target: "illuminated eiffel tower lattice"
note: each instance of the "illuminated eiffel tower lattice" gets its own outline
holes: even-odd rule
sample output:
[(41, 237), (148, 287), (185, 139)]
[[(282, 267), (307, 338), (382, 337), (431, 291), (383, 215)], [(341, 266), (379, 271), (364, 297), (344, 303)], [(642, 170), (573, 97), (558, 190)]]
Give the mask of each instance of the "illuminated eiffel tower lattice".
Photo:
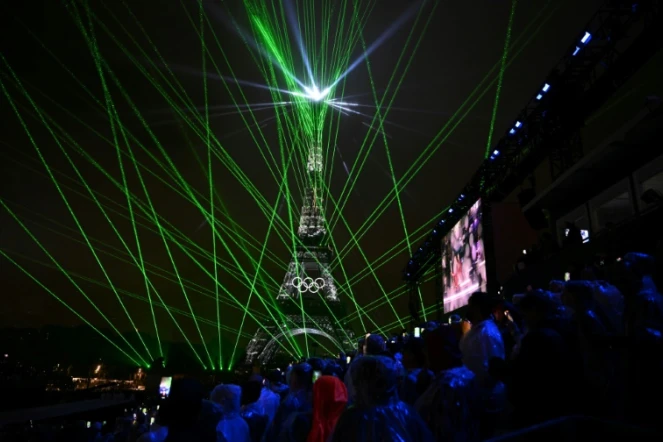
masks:
[(333, 256), (331, 248), (324, 246), (328, 234), (324, 217), (324, 210), (322, 197), (323, 179), (323, 166), (322, 149), (320, 143), (313, 143), (309, 148), (306, 165), (308, 182), (304, 195), (297, 235), (298, 240), (282, 284), (276, 298), (280, 307), (282, 318), (282, 324), (263, 324), (258, 330), (247, 346), (245, 363), (250, 364), (265, 364), (280, 354), (285, 356), (289, 338), (306, 333), (309, 344), (317, 348), (315, 342), (325, 342), (325, 350), (339, 352), (341, 348), (346, 350), (353, 347), (354, 333), (335, 319), (343, 316), (339, 295), (330, 268)]

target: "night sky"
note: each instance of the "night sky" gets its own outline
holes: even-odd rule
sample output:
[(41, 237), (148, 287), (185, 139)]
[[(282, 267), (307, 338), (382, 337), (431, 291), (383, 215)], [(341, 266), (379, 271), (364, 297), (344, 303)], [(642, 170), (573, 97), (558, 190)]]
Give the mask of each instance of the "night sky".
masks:
[[(0, 78), (22, 115), (39, 150), (34, 148), (4, 95), (0, 96), (1, 124), (0, 197), (97, 306), (122, 332), (133, 329), (114, 292), (105, 286), (112, 281), (137, 328), (151, 335), (155, 331), (148, 303), (123, 293), (146, 296), (145, 280), (83, 183), (83, 178), (132, 252), (137, 250), (125, 195), (90, 162), (90, 158), (116, 180), (122, 180), (116, 149), (105, 141), (113, 137), (106, 113), (83, 89), (103, 101), (103, 91), (89, 49), (62, 2), (43, 0), (1, 6), (2, 54), (53, 128), (57, 126), (69, 134), (64, 150), (80, 173), (80, 177), (16, 85), (6, 65), (0, 65)], [(209, 196), (208, 176), (199, 161), (206, 162), (206, 142), (189, 129), (157, 90), (117, 46), (122, 45), (141, 63), (157, 59), (155, 47), (190, 98), (190, 108), (204, 106), (200, 39), (183, 10), (186, 6), (197, 18), (196, 1), (169, 2), (146, 0), (132, 3), (133, 18), (119, 1), (89, 0), (90, 8), (104, 26), (94, 25), (100, 52), (158, 139), (160, 149), (143, 128), (117, 86), (110, 91), (122, 121), (135, 138), (131, 143), (157, 214), (191, 242), (197, 260), (211, 272), (212, 232), (201, 211), (170, 187), (181, 188), (181, 184), (153, 160), (165, 163), (164, 151), (190, 188)], [(501, 56), (512, 2), (504, 0), (472, 0), (425, 5), (424, 16), (434, 14), (388, 115), (386, 130), (396, 178), (403, 174)], [(517, 2), (511, 42), (532, 39), (506, 72), (495, 127), (496, 142), (598, 8), (599, 0), (534, 1)], [(400, 195), (409, 233), (424, 225), (452, 201), (483, 159), (496, 89), (491, 88)], [(232, 102), (221, 80), (207, 79), (211, 131), (271, 206), (276, 200), (278, 188), (239, 114), (228, 115)], [(109, 325), (6, 210), (0, 207), (0, 249), (95, 326), (108, 330)], [(75, 325), (83, 322), (8, 260), (0, 256), (0, 285), (4, 302), (0, 314), (1, 326)], [(393, 187), (384, 146), (379, 136), (342, 215), (354, 233)], [(155, 223), (136, 212), (141, 249), (146, 265), (169, 279), (153, 275), (151, 281), (169, 306), (190, 311)], [(215, 192), (235, 222), (262, 244), (270, 221), (239, 182), (217, 161), (213, 169)], [(240, 22), (247, 20), (240, 2), (205, 1), (208, 17), (238, 80), (265, 83), (240, 38), (223, 19), (229, 9)], [(325, 166), (334, 168), (330, 192), (338, 197), (348, 177), (343, 162), (350, 167), (368, 130), (368, 116), (342, 116), (336, 152)], [(216, 321), (213, 281), (184, 253), (171, 244), (171, 252), (185, 286), (195, 315)], [(360, 241), (361, 250), (370, 263), (405, 238), (398, 205), (394, 202)], [(410, 31), (418, 38), (424, 28), (409, 21), (369, 56), (378, 96), (383, 94)], [(374, 41), (414, 2), (407, 0), (378, 0), (363, 32), (367, 43)], [(386, 292), (402, 287), (401, 273), (410, 252), (401, 246), (389, 262), (375, 271)], [(368, 74), (363, 63), (347, 77), (346, 93), (362, 104), (374, 105)], [(361, 306), (383, 296), (374, 277), (370, 275), (351, 288)], [(162, 340), (183, 339), (164, 309), (155, 309)], [(220, 270), (219, 281), (244, 304), (249, 292), (231, 274)], [(267, 241), (270, 255), (288, 263), (292, 247), (272, 234)], [(342, 263), (349, 277), (366, 269), (366, 261), (355, 247)], [(224, 325), (238, 329), (242, 312), (223, 303), (221, 313)], [(129, 188), (140, 200), (146, 200), (133, 166), (124, 163)], [(270, 101), (269, 92), (247, 86), (242, 88), (249, 104)], [(268, 147), (278, 156), (276, 125), (272, 122), (262, 129)], [(267, 259), (258, 271), (282, 282), (284, 270)], [(350, 232), (341, 222), (332, 233), (340, 249), (350, 242)], [(384, 305), (371, 314), (380, 325), (396, 320), (390, 308)], [(174, 315), (191, 339), (199, 340), (193, 320), (184, 316)], [(76, 218), (72, 216), (40, 159), (38, 151), (50, 167)], [(255, 271), (236, 245), (230, 248), (251, 278)], [(79, 222), (105, 268), (103, 273), (75, 222)], [(406, 295), (392, 299), (403, 318), (408, 314)], [(206, 340), (216, 335), (214, 326), (199, 324)], [(432, 286), (423, 290), (426, 306), (435, 302)], [(218, 243), (219, 258), (234, 265), (231, 256)], [(257, 313), (266, 311), (255, 295), (249, 306)], [(209, 48), (221, 67), (226, 66), (216, 45)], [(248, 317), (243, 332), (253, 333), (257, 325)], [(268, 118), (274, 111), (266, 110), (255, 113), (258, 119)], [(261, 289), (263, 296), (276, 297), (276, 285), (271, 292)], [(224, 331), (224, 339), (234, 341), (233, 330)], [(285, 207), (277, 213), (288, 223)], [(73, 146), (74, 142), (88, 155), (87, 159)], [(117, 36), (117, 43), (105, 33), (106, 29)], [(372, 115), (375, 110), (367, 106), (361, 111)], [(338, 270), (334, 276), (343, 284), (344, 278)], [(344, 301), (349, 314), (356, 308)], [(158, 78), (157, 69), (149, 68), (150, 74)], [(362, 54), (357, 46), (351, 59)], [(302, 199), (293, 188), (298, 206)]]

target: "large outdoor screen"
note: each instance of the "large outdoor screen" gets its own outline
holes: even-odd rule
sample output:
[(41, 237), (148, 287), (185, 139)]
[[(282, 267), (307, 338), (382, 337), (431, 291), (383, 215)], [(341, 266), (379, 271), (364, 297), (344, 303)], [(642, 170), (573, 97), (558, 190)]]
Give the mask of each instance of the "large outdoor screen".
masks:
[(471, 294), (478, 291), (486, 291), (487, 285), (485, 253), (482, 220), (481, 202), (479, 199), (442, 240), (441, 257), (444, 313), (447, 313), (466, 305)]

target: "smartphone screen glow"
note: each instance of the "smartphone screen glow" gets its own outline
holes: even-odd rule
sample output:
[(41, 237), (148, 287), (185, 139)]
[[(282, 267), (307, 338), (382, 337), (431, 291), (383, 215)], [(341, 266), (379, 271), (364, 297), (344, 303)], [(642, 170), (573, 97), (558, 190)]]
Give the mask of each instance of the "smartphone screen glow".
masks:
[(169, 396), (171, 386), (172, 382), (172, 377), (162, 377), (161, 380), (159, 390), (161, 398), (165, 398)]

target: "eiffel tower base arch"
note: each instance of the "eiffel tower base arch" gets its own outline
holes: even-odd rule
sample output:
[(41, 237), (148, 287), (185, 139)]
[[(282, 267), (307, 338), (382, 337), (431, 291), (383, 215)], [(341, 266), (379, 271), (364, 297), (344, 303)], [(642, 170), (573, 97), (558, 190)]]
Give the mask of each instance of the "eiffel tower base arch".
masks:
[(307, 317), (304, 325), (301, 315), (288, 315), (286, 319), (289, 327), (279, 327), (274, 324), (258, 329), (246, 348), (245, 365), (266, 365), (275, 360), (286, 356), (291, 360), (296, 358), (287, 340), (293, 337), (305, 334), (317, 339), (321, 337), (326, 339), (331, 345), (325, 347), (336, 353), (351, 350), (356, 346), (354, 342), (355, 336), (353, 331), (339, 326), (330, 316), (313, 316)]

